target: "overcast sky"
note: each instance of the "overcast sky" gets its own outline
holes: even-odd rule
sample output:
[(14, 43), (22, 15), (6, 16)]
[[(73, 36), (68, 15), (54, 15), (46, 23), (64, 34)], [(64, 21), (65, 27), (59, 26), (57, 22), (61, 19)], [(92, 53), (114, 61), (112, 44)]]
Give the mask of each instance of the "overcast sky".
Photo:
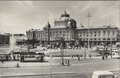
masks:
[(41, 29), (47, 24), (48, 20), (53, 27), (54, 25), (53, 23), (55, 19), (59, 18), (62, 13), (64, 13), (65, 10), (70, 14), (71, 18), (75, 19), (77, 22), (77, 26), (80, 26), (81, 24), (81, 23), (86, 26), (88, 25), (86, 16), (88, 12), (90, 12), (92, 17), (90, 19), (90, 25), (95, 26), (105, 25), (109, 25), (110, 23), (110, 18), (111, 20), (111, 24), (114, 25), (119, 25), (119, 2), (117, 1), (0, 1), (0, 32), (4, 32), (4, 33), (8, 32), (13, 33), (25, 33), (26, 31), (27, 30), (31, 28), (36, 29)]

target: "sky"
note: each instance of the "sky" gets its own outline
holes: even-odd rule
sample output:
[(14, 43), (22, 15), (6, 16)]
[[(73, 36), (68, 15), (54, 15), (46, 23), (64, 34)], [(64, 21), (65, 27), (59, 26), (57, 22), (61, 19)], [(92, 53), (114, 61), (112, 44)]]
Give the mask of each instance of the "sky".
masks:
[(89, 25), (92, 26), (96, 27), (104, 25), (114, 25), (119, 26), (119, 17), (120, 11), (119, 13), (120, 6), (120, 2), (116, 1), (0, 1), (0, 33), (12, 33), (10, 34), (17, 33), (23, 33), (25, 34), (27, 30), (32, 29), (41, 29), (49, 22), (53, 27), (54, 25), (54, 20), (60, 17), (60, 15), (64, 13), (65, 10), (69, 15), (70, 13), (70, 17), (77, 21), (77, 24), (78, 28), (82, 24), (87, 27), (88, 25), (88, 20), (86, 16), (87, 16), (88, 12), (91, 14), (91, 18), (89, 20)]

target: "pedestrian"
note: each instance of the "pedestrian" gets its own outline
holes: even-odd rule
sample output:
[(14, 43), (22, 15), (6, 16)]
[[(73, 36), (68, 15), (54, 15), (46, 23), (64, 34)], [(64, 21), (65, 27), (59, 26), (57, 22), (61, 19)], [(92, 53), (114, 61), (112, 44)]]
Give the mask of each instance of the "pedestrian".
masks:
[(79, 62), (80, 60), (80, 55), (77, 55), (78, 59)]
[(91, 54), (90, 53), (89, 58), (91, 58)]
[(104, 60), (104, 56), (102, 56), (102, 60)]
[(107, 56), (106, 54), (106, 58), (107, 60)]
[(18, 62), (16, 66), (18, 69), (20, 67)]
[(70, 64), (69, 59), (67, 62), (67, 66), (71, 65)]
[(5, 61), (1, 60), (2, 63), (5, 63), (3, 62)]

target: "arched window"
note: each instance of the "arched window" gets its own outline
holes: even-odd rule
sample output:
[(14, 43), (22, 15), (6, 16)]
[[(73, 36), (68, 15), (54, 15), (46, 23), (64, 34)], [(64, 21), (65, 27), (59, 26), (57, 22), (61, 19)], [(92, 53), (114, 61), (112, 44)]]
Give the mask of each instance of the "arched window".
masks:
[(97, 39), (100, 40), (101, 40), (101, 38)]
[(109, 40), (110, 40), (110, 38), (106, 39)]
[(115, 38), (112, 38), (113, 41), (115, 41)]
[(91, 40), (93, 40), (92, 37)]
[(106, 40), (104, 37), (103, 40)]
[(94, 40), (97, 40), (97, 38), (94, 38)]

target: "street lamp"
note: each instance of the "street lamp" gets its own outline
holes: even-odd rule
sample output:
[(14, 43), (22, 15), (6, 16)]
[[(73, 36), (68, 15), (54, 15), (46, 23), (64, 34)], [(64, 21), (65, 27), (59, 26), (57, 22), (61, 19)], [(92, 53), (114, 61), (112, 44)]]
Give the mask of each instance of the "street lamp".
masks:
[(63, 46), (64, 40), (62, 36), (60, 39), (61, 45), (60, 46), (61, 52), (61, 56), (62, 66), (64, 66), (64, 46), (63, 48), (64, 44)]
[(84, 59), (86, 59), (86, 49), (87, 43), (85, 43), (84, 48), (85, 50), (84, 55)]
[(111, 60), (112, 58), (112, 42), (111, 40), (111, 46), (110, 44), (111, 47), (111, 51), (110, 49), (111, 53)]
[(118, 43), (116, 44), (119, 51), (118, 55), (119, 53), (119, 74), (120, 72), (120, 43)]
[(102, 56), (102, 60), (104, 60), (105, 52), (105, 44), (101, 42), (101, 46), (103, 46)]
[(52, 59), (52, 55), (50, 55), (50, 62), (49, 60), (50, 68), (50, 78), (52, 78), (52, 64), (51, 66)]

